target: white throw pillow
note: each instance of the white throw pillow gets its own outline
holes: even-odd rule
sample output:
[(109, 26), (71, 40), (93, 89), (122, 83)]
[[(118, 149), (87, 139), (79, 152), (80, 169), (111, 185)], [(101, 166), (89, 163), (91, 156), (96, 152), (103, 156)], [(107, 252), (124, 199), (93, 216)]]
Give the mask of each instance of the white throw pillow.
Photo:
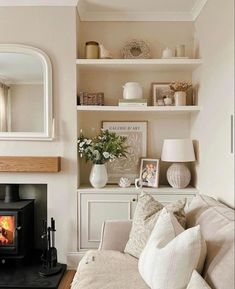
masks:
[(190, 281), (187, 287), (187, 289), (211, 289), (211, 288), (202, 277), (196, 270), (194, 270), (191, 277)]
[(165, 209), (163, 209), (160, 215), (149, 239), (142, 253), (141, 253), (138, 265), (140, 274), (147, 284), (147, 285), (153, 289), (185, 289), (187, 286), (191, 277), (193, 270), (196, 269), (200, 272), (202, 270), (206, 254), (206, 244), (200, 233), (200, 226), (197, 226), (184, 231), (184, 230), (178, 222), (174, 215)]

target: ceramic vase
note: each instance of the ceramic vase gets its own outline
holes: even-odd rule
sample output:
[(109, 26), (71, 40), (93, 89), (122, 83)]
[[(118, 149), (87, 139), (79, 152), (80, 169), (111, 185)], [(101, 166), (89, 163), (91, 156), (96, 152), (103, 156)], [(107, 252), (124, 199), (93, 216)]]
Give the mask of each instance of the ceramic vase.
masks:
[(186, 104), (186, 92), (184, 91), (176, 91), (174, 95), (175, 105), (176, 106), (185, 106)]
[(107, 184), (108, 178), (106, 166), (105, 164), (94, 164), (91, 170), (89, 179), (91, 184), (94, 188), (101, 188), (105, 186)]

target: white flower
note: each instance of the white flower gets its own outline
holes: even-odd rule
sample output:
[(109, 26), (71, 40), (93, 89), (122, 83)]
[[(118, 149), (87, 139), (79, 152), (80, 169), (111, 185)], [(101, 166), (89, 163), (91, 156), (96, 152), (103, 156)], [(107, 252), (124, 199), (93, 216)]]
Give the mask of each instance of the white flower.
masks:
[(103, 152), (103, 154), (104, 158), (108, 159), (110, 156), (111, 155), (107, 152)]
[(80, 143), (79, 146), (80, 147), (81, 147), (86, 143), (84, 141)]
[(92, 141), (91, 139), (90, 139), (85, 142), (89, 145), (90, 145)]

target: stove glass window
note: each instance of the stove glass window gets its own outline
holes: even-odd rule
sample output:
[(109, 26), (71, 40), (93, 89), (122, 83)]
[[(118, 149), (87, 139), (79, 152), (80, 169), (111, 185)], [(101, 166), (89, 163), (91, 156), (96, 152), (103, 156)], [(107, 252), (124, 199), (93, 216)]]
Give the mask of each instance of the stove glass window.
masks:
[(0, 246), (6, 246), (13, 245), (14, 237), (14, 216), (8, 216), (0, 215)]

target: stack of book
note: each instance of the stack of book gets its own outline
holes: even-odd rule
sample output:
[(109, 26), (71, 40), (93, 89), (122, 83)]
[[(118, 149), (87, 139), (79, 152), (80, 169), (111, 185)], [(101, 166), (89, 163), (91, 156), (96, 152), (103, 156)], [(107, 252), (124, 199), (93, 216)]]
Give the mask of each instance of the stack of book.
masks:
[(147, 99), (119, 99), (119, 106), (132, 107), (137, 107), (141, 106), (142, 108), (142, 106), (146, 107), (147, 105)]

